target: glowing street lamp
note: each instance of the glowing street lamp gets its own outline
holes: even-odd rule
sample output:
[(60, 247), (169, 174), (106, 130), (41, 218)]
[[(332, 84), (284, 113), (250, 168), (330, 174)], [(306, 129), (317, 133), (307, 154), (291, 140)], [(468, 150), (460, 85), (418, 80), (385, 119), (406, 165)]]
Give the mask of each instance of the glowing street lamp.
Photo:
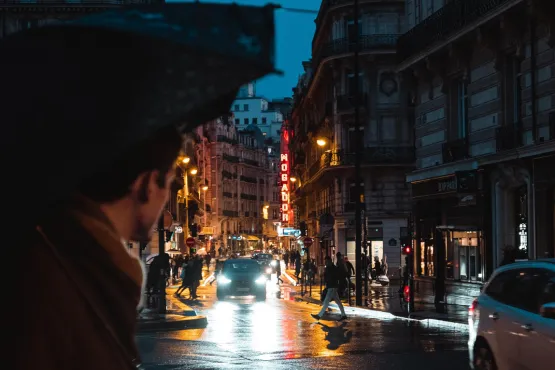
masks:
[(204, 191), (207, 191), (209, 187), (206, 185), (202, 187), (203, 192)]
[(195, 168), (191, 168), (193, 169), (190, 169), (190, 174), (192, 175), (196, 175), (198, 172), (199, 171)]
[(185, 157), (182, 159), (182, 163), (187, 164), (190, 162), (190, 157)]
[(294, 177), (292, 177), (291, 176), (290, 181), (294, 183), (295, 182), (298, 180)]
[(318, 138), (316, 142), (318, 146), (323, 147), (327, 145), (327, 140), (323, 138)]

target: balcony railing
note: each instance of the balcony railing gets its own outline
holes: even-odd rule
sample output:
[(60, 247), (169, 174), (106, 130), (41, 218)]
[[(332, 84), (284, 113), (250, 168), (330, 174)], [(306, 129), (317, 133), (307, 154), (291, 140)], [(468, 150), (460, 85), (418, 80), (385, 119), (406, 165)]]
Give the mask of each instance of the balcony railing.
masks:
[[(414, 149), (411, 147), (402, 147), (398, 146), (388, 147), (381, 146), (379, 147), (370, 147), (364, 148), (361, 159), (361, 164), (366, 165), (406, 164), (407, 165), (413, 164), (415, 160)], [(355, 160), (355, 153), (338, 151), (327, 152), (322, 155), (320, 159), (311, 165), (308, 170), (308, 179), (312, 178), (321, 170), (327, 168), (341, 166), (354, 166)]]
[(223, 159), (229, 162), (235, 163), (239, 163), (239, 157), (230, 155), (224, 153), (222, 157), (223, 157)]
[(217, 141), (219, 142), (223, 142), (231, 144), (236, 144), (238, 143), (237, 139), (230, 138), (224, 135), (218, 135), (217, 137)]
[(399, 38), (397, 46), (399, 60), (403, 61), (416, 54), (425, 50), (437, 42), (445, 41), (450, 36), (456, 32), (472, 24), (481, 18), (494, 11), (501, 6), (515, 0), (455, 0), (445, 5)]
[(238, 213), (237, 211), (223, 210), (223, 216), (230, 217), (238, 217)]
[(241, 161), (246, 164), (248, 164), (254, 166), (258, 166), (259, 164), (259, 162), (255, 160), (245, 158), (241, 158)]
[[(363, 52), (375, 50), (391, 49), (395, 49), (398, 40), (400, 36), (399, 34), (376, 34), (374, 35), (361, 35), (359, 39), (359, 52)], [(313, 58), (316, 67), (323, 59), (334, 55), (338, 55), (352, 53), (355, 51), (355, 42), (347, 38), (340, 39), (331, 41), (323, 45), (320, 50), (316, 52)]]
[(469, 157), (468, 148), (468, 142), (466, 138), (454, 140), (443, 144), (442, 151), (443, 159), (443, 163), (449, 163), (465, 159)]
[(511, 126), (504, 126), (496, 129), (496, 133), (497, 151), (501, 151), (513, 149), (517, 148), (522, 146), (522, 138), (521, 131), (517, 127)]

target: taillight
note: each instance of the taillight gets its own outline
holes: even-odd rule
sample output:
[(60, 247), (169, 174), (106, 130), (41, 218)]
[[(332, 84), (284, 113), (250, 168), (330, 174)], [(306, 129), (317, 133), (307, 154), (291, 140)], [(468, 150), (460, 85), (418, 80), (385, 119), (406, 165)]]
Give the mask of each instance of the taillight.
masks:
[(403, 290), (404, 298), (405, 302), (409, 302), (410, 300), (410, 287), (407, 285), (405, 285)]
[(469, 307), (469, 313), (468, 311), (469, 316), (474, 314), (476, 309), (477, 309), (478, 305), (478, 301), (479, 300), (475, 299), (474, 300), (470, 306)]

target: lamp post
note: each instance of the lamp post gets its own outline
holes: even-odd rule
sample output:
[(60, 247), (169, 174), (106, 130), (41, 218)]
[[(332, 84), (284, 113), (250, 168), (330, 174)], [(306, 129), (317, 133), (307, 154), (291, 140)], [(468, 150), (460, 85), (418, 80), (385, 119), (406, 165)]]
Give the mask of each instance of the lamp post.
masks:
[[(362, 194), (360, 173), (361, 163), (361, 140), (359, 140), (360, 135), (359, 118), (360, 113), (359, 106), (360, 95), (359, 92), (359, 0), (354, 0), (354, 31), (355, 35), (354, 52), (354, 104), (355, 144), (355, 187), (357, 196), (360, 198)], [(355, 303), (358, 307), (362, 305), (362, 278), (361, 274), (362, 236), (362, 221), (361, 223), (362, 199), (357, 198), (355, 212), (355, 255), (356, 265), (355, 296)]]
[(204, 212), (203, 227), (205, 227), (207, 226), (207, 222), (206, 205), (206, 193), (209, 187), (206, 185), (205, 184), (202, 188), (203, 192), (204, 202)]

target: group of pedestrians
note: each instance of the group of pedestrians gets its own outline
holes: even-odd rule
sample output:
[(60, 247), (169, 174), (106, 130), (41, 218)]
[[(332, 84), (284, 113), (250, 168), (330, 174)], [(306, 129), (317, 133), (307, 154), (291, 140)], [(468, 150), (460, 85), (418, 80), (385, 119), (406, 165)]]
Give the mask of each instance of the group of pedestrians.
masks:
[[(181, 272), (180, 277), (182, 281), (181, 285), (178, 289), (175, 294), (179, 298), (185, 289), (189, 289), (191, 299), (197, 299), (197, 289), (200, 284), (200, 280), (202, 280), (202, 272), (203, 260), (200, 255), (194, 255), (189, 259), (185, 258), (184, 262), (181, 267)], [(205, 259), (208, 267), (209, 265), (209, 260)]]

